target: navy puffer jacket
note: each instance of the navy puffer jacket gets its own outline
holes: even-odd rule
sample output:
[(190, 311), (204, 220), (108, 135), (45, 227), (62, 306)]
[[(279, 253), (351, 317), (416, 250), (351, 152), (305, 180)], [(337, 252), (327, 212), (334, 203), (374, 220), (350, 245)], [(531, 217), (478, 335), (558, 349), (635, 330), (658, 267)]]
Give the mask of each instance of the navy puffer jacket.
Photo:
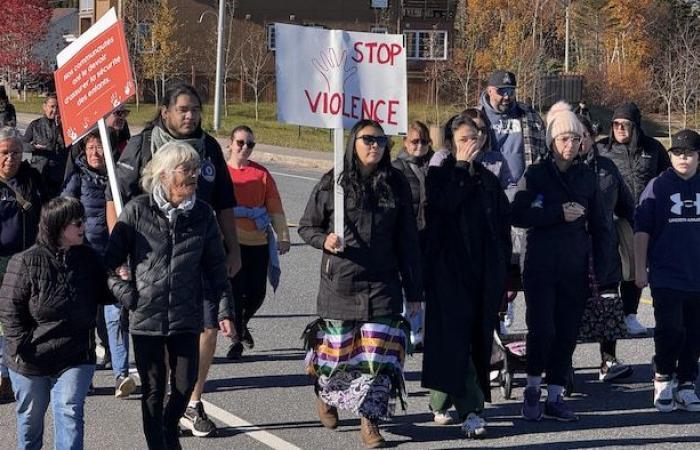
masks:
[(73, 172), (67, 178), (61, 195), (78, 199), (83, 205), (85, 209), (86, 219), (85, 237), (89, 246), (100, 254), (104, 254), (108, 243), (109, 237), (106, 221), (105, 208), (106, 203), (105, 196), (105, 188), (108, 182), (107, 174), (102, 174), (88, 166), (85, 154), (81, 154), (76, 160)]

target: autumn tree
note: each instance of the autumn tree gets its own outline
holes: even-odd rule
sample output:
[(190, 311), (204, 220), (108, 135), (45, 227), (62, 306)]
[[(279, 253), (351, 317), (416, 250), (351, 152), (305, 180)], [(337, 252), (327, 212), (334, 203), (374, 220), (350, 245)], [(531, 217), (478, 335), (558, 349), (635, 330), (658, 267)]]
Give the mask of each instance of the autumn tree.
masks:
[(259, 120), (259, 99), (264, 90), (270, 85), (274, 78), (273, 68), (271, 68), (271, 52), (268, 50), (266, 29), (260, 25), (246, 21), (241, 24), (242, 34), (242, 40), (237, 49), (237, 54), (240, 67), (240, 74), (245, 85), (251, 89), (253, 93), (255, 105), (255, 121)]
[(0, 24), (2, 24), (2, 31), (0, 35), (0, 77), (10, 81), (16, 80), (24, 85), (40, 72), (41, 68), (33, 53), (34, 47), (46, 37), (49, 22), (52, 12), (47, 0), (4, 0), (0, 9)]
[(188, 50), (177, 37), (182, 26), (177, 17), (177, 8), (169, 6), (168, 0), (159, 0), (154, 6), (152, 16), (152, 22), (149, 23), (150, 33), (143, 33), (140, 37), (140, 58), (145, 78), (154, 80), (154, 94), (158, 103), (159, 90), (164, 96), (166, 82), (182, 72), (182, 67), (187, 58)]

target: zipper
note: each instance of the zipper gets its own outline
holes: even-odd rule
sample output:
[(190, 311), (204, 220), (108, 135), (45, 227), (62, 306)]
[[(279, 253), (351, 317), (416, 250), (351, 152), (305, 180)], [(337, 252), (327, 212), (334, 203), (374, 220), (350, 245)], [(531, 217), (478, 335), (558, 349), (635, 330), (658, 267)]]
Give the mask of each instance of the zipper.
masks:
[(330, 269), (331, 269), (331, 256), (329, 255), (326, 260), (325, 269), (326, 274), (332, 281), (332, 277)]

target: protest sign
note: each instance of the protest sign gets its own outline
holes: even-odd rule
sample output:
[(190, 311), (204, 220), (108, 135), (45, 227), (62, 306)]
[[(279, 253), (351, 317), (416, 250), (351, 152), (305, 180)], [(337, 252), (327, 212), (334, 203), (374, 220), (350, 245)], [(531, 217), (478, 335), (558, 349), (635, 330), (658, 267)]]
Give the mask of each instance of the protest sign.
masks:
[(60, 114), (66, 146), (76, 142), (98, 123), (114, 205), (117, 215), (121, 213), (122, 203), (117, 181), (110, 141), (104, 117), (135, 93), (135, 88), (125, 39), (123, 23), (117, 20), (115, 9), (113, 8), (69, 46), (57, 55), (57, 69), (54, 74)]
[(279, 122), (325, 128), (349, 128), (360, 119), (367, 118), (375, 120), (381, 124), (387, 134), (406, 133), (407, 117), (406, 55), (402, 35), (397, 35), (331, 30), (275, 23), (277, 113)]
[(64, 136), (66, 146), (78, 140), (97, 124), (97, 121), (105, 116), (135, 93), (135, 88), (122, 23), (118, 21), (114, 10), (110, 10), (85, 33), (60, 53), (57, 57), (58, 68), (54, 75)]

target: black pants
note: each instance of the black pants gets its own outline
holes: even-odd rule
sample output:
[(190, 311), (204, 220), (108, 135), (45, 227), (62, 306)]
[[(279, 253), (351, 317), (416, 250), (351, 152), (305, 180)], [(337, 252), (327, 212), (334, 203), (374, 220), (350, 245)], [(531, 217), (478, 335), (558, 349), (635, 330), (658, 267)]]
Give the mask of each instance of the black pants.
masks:
[(523, 280), (527, 310), (526, 311), (526, 321), (528, 329), (527, 342), (527, 374), (531, 376), (540, 376), (545, 371), (547, 384), (566, 386), (567, 375), (570, 369), (586, 300), (590, 294), (588, 274), (584, 271), (578, 273), (568, 274), (563, 271), (557, 275), (545, 270), (526, 270), (523, 275)]
[(254, 246), (240, 245), (242, 268), (231, 281), (235, 307), (235, 321), (234, 325), (238, 336), (242, 337), (249, 321), (262, 305), (266, 295), (267, 275), (269, 260), (268, 245)]
[(622, 281), (620, 285), (620, 293), (623, 304), (624, 315), (637, 314), (637, 312), (641, 296), (642, 290), (638, 288), (633, 280), (631, 281)]
[[(198, 376), (199, 342), (199, 334), (188, 333), (164, 337), (156, 336), (132, 335), (136, 364), (142, 385), (142, 406), (143, 428), (149, 450), (166, 450), (179, 449), (178, 428), (178, 421), (185, 411)], [(163, 407), (166, 390), (166, 366), (165, 361), (166, 349), (170, 374), (170, 394), (165, 408)]]
[(677, 373), (678, 383), (689, 382), (695, 382), (698, 375), (698, 360), (700, 356), (700, 293), (679, 291), (667, 289), (652, 289), (652, 293), (656, 325), (654, 333), (655, 349), (654, 364), (656, 372), (662, 375), (670, 375)]

